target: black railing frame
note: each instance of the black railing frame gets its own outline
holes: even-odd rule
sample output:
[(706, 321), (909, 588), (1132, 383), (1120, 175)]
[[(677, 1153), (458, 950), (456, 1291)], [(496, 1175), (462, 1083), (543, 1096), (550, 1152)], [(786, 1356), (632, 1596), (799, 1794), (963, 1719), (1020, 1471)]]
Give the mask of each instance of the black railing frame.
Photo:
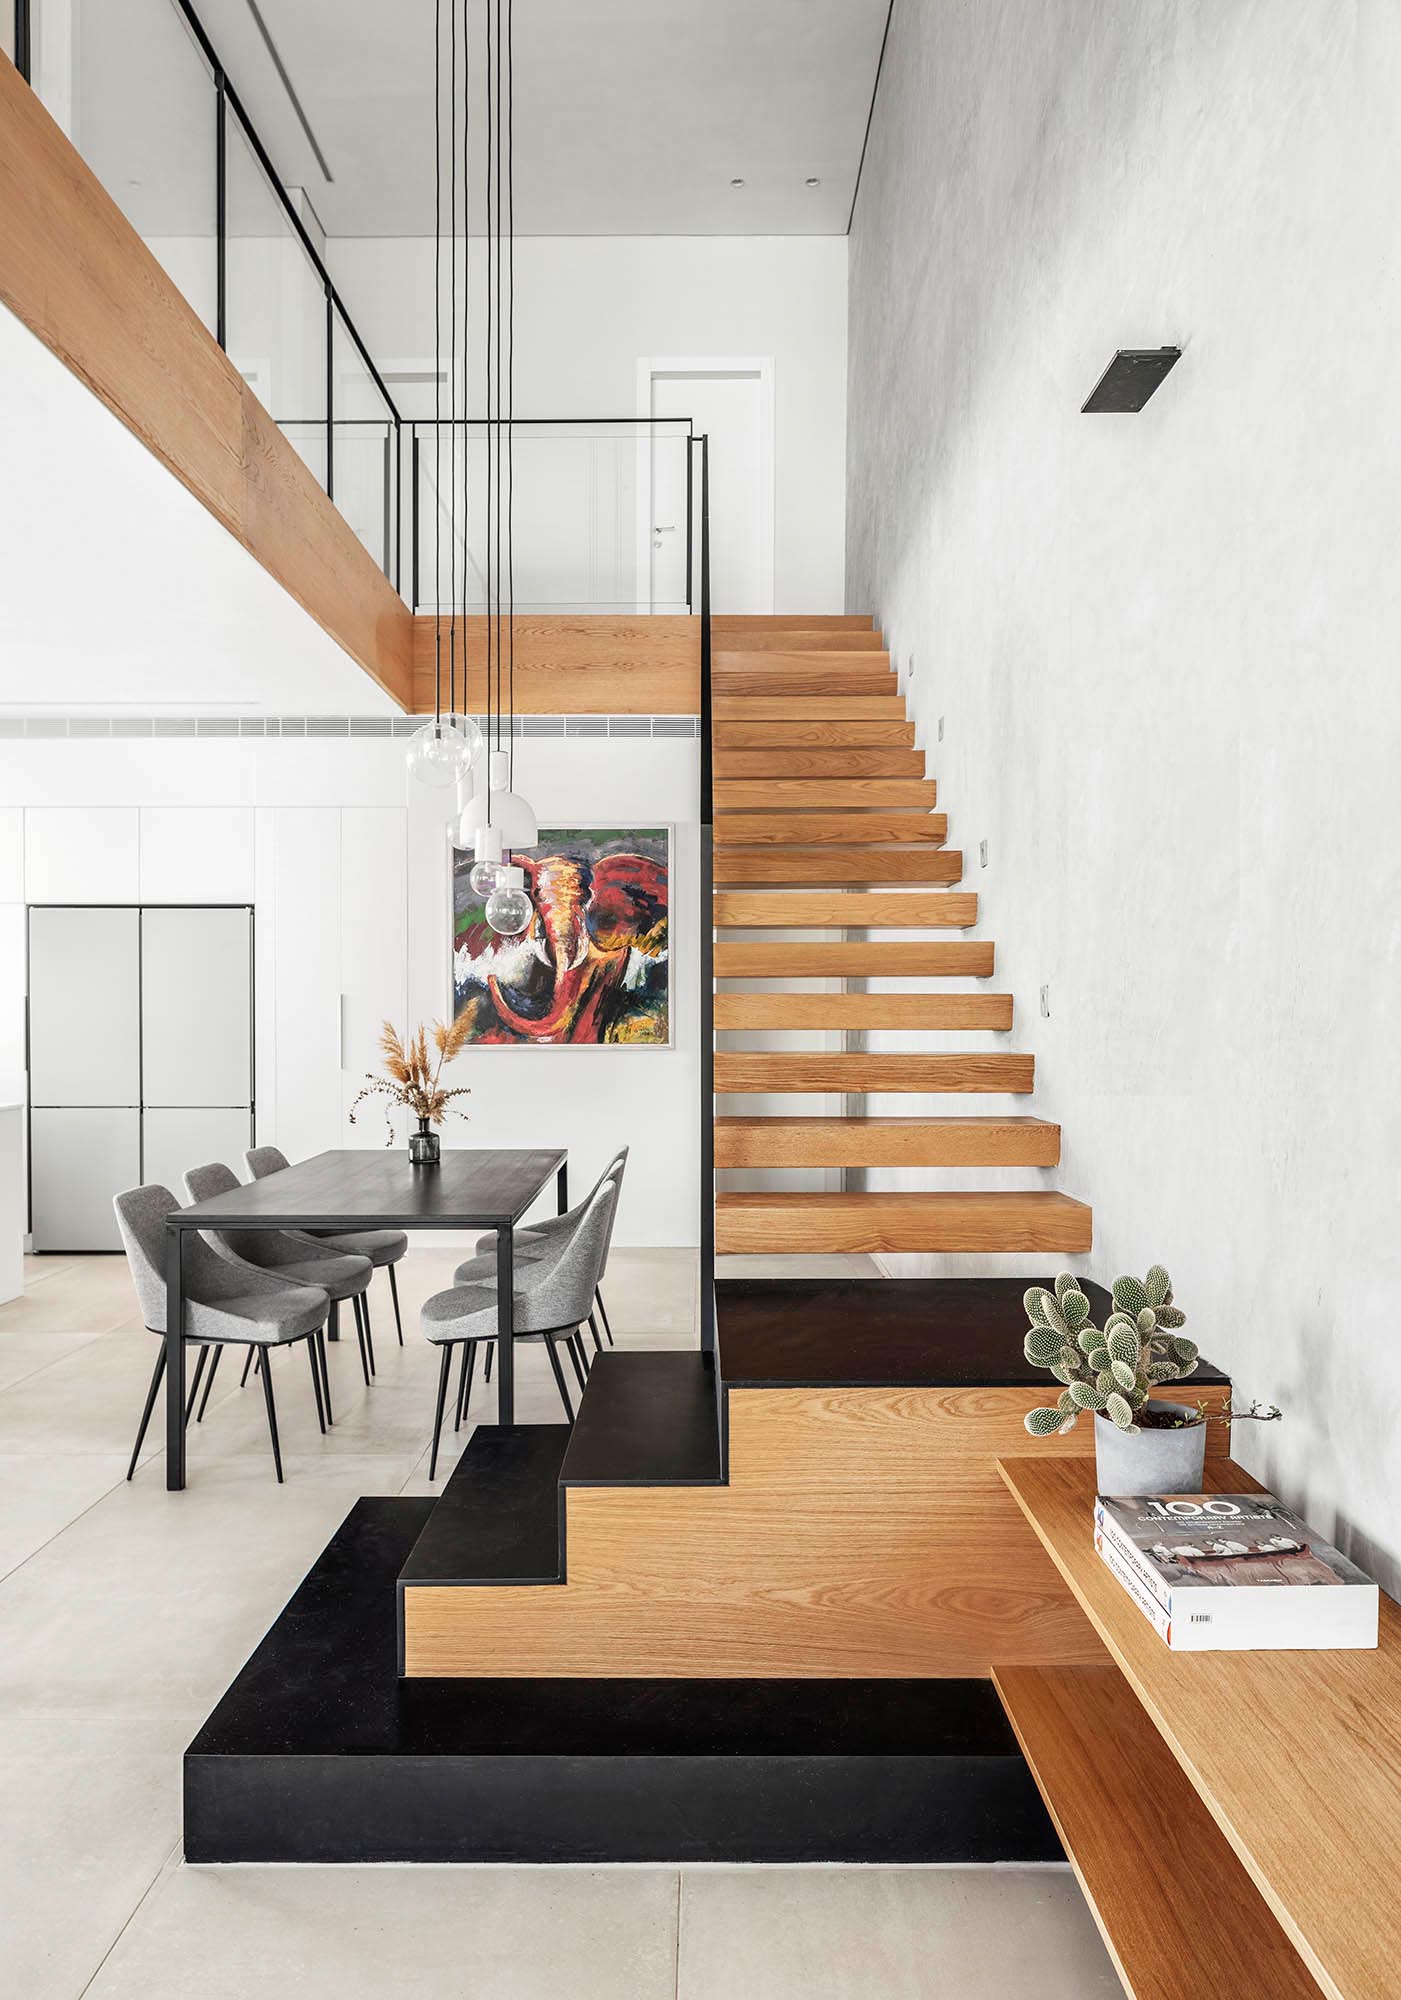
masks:
[(714, 1076), (714, 828), (712, 725), (712, 657), (708, 434), (693, 439), (700, 449), (699, 504), (699, 840), (700, 1134), (700, 1338), (702, 1353), (716, 1353), (715, 1259), (716, 1249), (716, 1202), (714, 1140), (715, 1089)]

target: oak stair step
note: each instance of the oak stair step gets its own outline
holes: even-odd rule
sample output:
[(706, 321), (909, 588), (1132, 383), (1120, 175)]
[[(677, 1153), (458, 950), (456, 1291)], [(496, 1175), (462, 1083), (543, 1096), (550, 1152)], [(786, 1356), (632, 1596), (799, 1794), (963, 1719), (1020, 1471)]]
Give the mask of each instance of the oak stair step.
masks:
[(940, 1191), (935, 1192), (810, 1194), (722, 1191), (717, 1197), (717, 1251), (724, 1255), (846, 1253), (873, 1255), (907, 1253), (1083, 1253), (1092, 1249), (1092, 1214), (1088, 1205), (1055, 1191)]
[(694, 1352), (616, 1350), (595, 1354), (559, 1479), (563, 1486), (678, 1485), (715, 1485), (723, 1482), (715, 1372), (710, 1357)]
[(718, 1049), (713, 1060), (716, 1094), (773, 1093), (1029, 1093), (1034, 1089), (1034, 1056), (1009, 1052), (937, 1054), (846, 1052), (747, 1051)]
[(714, 882), (721, 886), (740, 884), (794, 885), (812, 883), (827, 885), (878, 886), (901, 882), (925, 887), (956, 883), (963, 878), (963, 853), (930, 845), (903, 848), (876, 846), (794, 847), (772, 851), (731, 847), (721, 844), (714, 853)]
[(886, 993), (719, 993), (714, 999), (714, 1024), (717, 1031), (890, 1030), (949, 1030), (1010, 1031), (1013, 1018), (1013, 996), (996, 994)]
[(948, 824), (946, 814), (930, 812), (835, 811), (830, 814), (818, 812), (746, 812), (732, 810), (719, 812), (713, 824), (714, 842), (732, 846), (783, 846), (793, 844), (825, 844), (849, 848), (886, 843), (930, 843), (941, 847), (947, 838)]
[(754, 634), (764, 635), (774, 632), (873, 632), (875, 622), (872, 614), (717, 614), (712, 615), (712, 630), (716, 639), (728, 641)]
[(978, 922), (978, 899), (975, 893), (954, 891), (934, 892), (882, 892), (726, 891), (713, 896), (713, 921), (717, 927), (756, 928), (967, 928)]
[(714, 970), (716, 978), (893, 977), (951, 976), (990, 977), (994, 968), (995, 946), (991, 940), (896, 942), (721, 941), (714, 946)]
[(896, 691), (868, 694), (825, 693), (810, 695), (751, 695), (729, 694), (717, 689), (712, 701), (712, 712), (715, 722), (775, 720), (853, 720), (904, 721), (905, 701)]
[(740, 1117), (724, 1116), (715, 1120), (715, 1164), (719, 1169), (808, 1167), (861, 1168), (938, 1166), (1055, 1166), (1060, 1158), (1060, 1127), (1035, 1118), (922, 1118)]
[(925, 755), (914, 748), (878, 746), (843, 748), (805, 747), (715, 750), (712, 772), (716, 780), (755, 778), (847, 781), (864, 777), (901, 778), (925, 782)]
[(827, 662), (807, 665), (786, 662), (779, 666), (762, 668), (733, 656), (728, 663), (720, 661), (713, 666), (712, 685), (714, 694), (734, 696), (748, 694), (762, 697), (815, 696), (841, 694), (857, 697), (899, 694), (896, 678), (882, 663), (883, 656), (872, 656), (869, 668), (854, 656), (840, 664)]
[(914, 748), (916, 727), (909, 721), (819, 719), (806, 721), (785, 717), (768, 720), (716, 722), (712, 729), (712, 741), (716, 752), (745, 748), (845, 747), (858, 748), (881, 747)]
[(799, 627), (790, 627), (773, 630), (751, 630), (738, 634), (717, 633), (712, 625), (712, 640), (715, 645), (716, 656), (747, 656), (760, 653), (801, 651), (830, 653), (849, 652), (859, 656), (875, 652), (886, 654), (882, 635), (871, 628), (809, 631)]
[[(742, 809), (783, 813), (797, 811), (833, 811), (850, 817), (865, 812), (896, 807), (908, 810), (933, 810), (938, 795), (935, 780), (875, 776), (846, 780), (831, 778), (724, 778), (714, 785), (714, 802), (721, 814)], [(858, 832), (866, 822), (856, 820)]]

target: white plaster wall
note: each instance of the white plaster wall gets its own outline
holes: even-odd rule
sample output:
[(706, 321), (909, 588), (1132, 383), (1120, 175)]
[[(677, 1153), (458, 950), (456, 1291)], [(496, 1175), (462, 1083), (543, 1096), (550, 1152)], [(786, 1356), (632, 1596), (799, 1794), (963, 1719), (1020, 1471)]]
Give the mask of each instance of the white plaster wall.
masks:
[[(768, 238), (520, 238), (515, 247), (515, 409), (519, 417), (617, 417), (637, 414), (637, 363), (641, 357), (772, 358), (774, 369), (775, 495), (775, 611), (834, 612), (842, 609), (844, 545), (847, 243), (844, 237)], [(432, 239), (335, 238), (327, 245), (328, 262), (347, 306), (376, 361), (427, 361), (434, 351)], [(471, 274), (474, 345), (485, 292), (480, 243), (474, 240)], [(400, 405), (408, 413), (432, 415), (431, 393), (416, 406), (406, 391)]]
[[(1401, 325), (1401, 13), (1392, 0), (990, 0), (939, 6), (897, 2), (850, 250), (848, 603), (885, 621), (939, 782), (1019, 1013), (1014, 1043), (1038, 1056), (1036, 1110), (1064, 1124), (1062, 1186), (1094, 1203), (1097, 1276), (1167, 1261), (1196, 1336), (1246, 1393), (1283, 1404), (1282, 1425), (1236, 1431), (1236, 1453), (1395, 1589), (1401, 1582), (1401, 1362), (1392, 1326), (1401, 1255), (1394, 1024), (1401, 1015), (1401, 854), (1396, 835), (1396, 741), (1401, 718), (1401, 440), (1390, 367)], [(1116, 346), (1183, 346), (1177, 370), (1138, 417), (1081, 417), (1079, 407)]]
[[(429, 794), (408, 791), (401, 740), (188, 739), (160, 741), (0, 740), (0, 1104), (23, 1093), (24, 906), (27, 901), (244, 900), (255, 903), (258, 1136), (300, 1157), (327, 1147), (383, 1144), (384, 1124), (374, 1115), (352, 1128), (345, 1113), (365, 1070), (377, 1065), (378, 1022), (442, 1018), (449, 1007), (447, 838)], [(697, 744), (692, 740), (524, 740), (517, 746), (517, 779), (547, 824), (673, 824), (673, 1044), (669, 1049), (479, 1049), (457, 1059), (451, 1080), (470, 1086), (469, 1121), (444, 1127), (445, 1145), (566, 1146), (581, 1190), (620, 1143), (633, 1147), (618, 1227), (619, 1243), (679, 1245), (698, 1241), (699, 1180)], [(198, 968), (191, 968), (190, 1004), (198, 1003)]]

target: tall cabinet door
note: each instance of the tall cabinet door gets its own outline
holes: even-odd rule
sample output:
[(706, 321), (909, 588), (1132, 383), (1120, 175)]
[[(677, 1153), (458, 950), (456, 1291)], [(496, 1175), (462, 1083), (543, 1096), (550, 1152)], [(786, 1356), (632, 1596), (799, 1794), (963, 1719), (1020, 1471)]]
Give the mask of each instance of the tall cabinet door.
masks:
[(143, 1100), (146, 1108), (246, 1107), (252, 1102), (252, 915), (246, 907), (147, 907), (142, 911), (141, 1000), (143, 1046)]
[(139, 1005), (139, 916), (135, 907), (39, 907), (31, 909), (29, 924), (30, 1059), (29, 1088), (31, 1106), (137, 1107), (142, 1099)]

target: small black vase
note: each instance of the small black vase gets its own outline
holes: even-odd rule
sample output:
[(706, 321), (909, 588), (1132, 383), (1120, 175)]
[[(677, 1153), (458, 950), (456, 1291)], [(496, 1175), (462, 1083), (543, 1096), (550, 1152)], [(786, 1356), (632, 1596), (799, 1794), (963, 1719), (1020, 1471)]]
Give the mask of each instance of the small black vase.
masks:
[(425, 1118), (419, 1118), (418, 1130), (409, 1136), (408, 1147), (411, 1164), (415, 1166), (437, 1166), (440, 1162), (441, 1147), (439, 1135), (431, 1130), (429, 1120)]

